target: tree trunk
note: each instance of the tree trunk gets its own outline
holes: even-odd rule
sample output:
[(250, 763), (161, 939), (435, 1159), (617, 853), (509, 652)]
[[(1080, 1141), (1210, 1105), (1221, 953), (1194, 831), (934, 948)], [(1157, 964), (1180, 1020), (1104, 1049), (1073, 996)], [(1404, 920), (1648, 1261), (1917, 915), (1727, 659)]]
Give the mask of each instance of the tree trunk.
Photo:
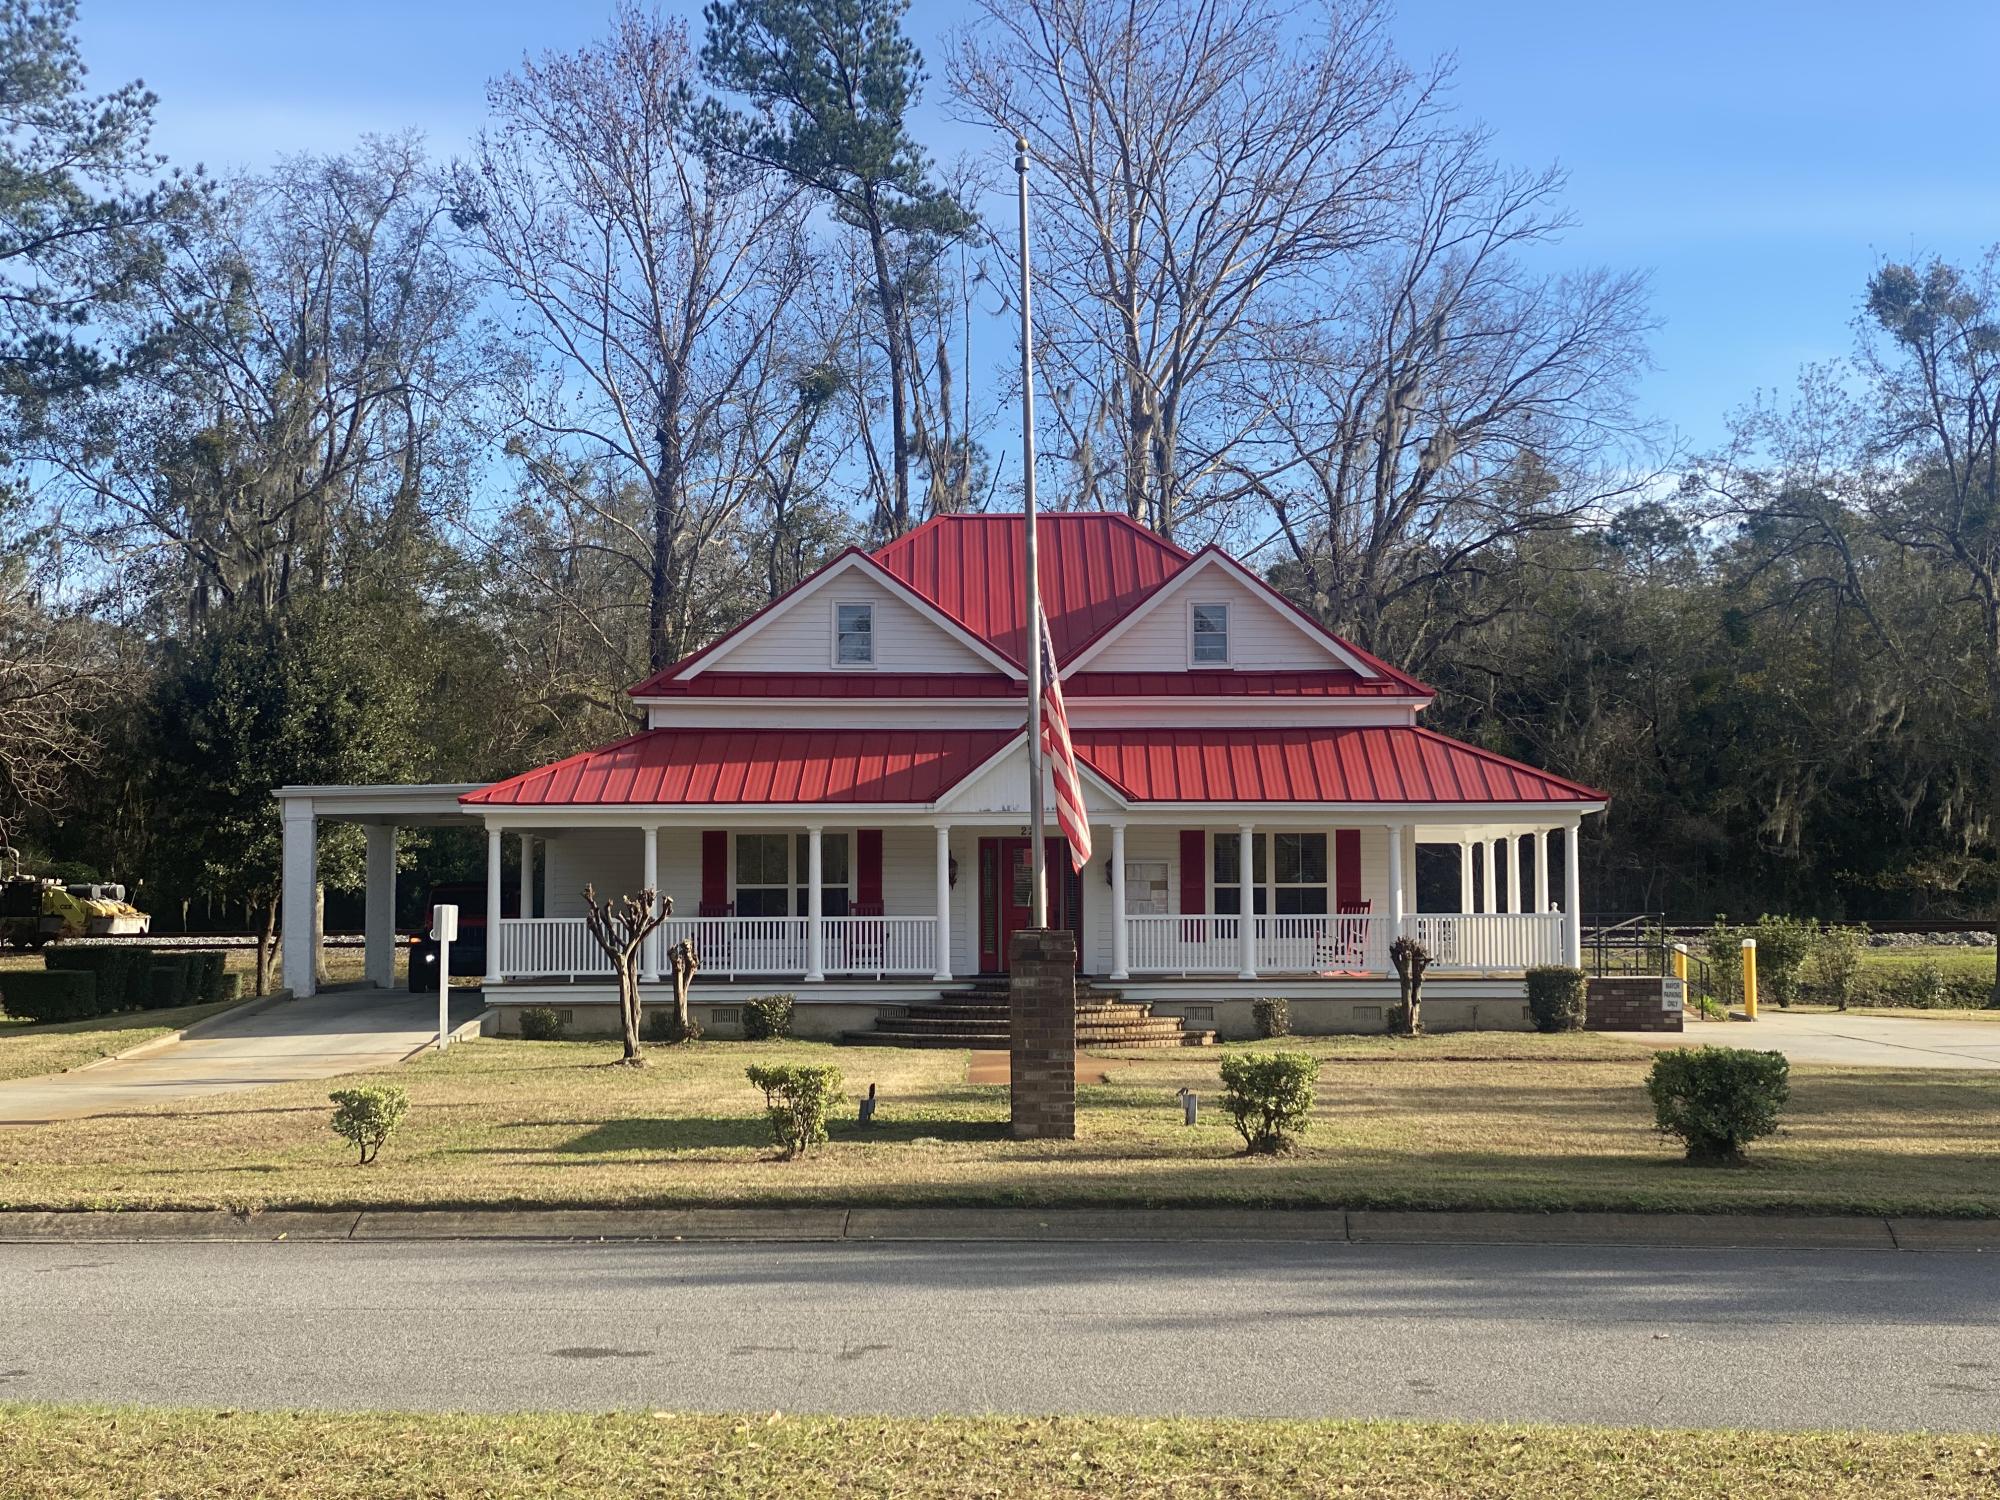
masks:
[(255, 992), (258, 997), (271, 993), (271, 964), (275, 935), (278, 904), (276, 899), (267, 899), (263, 904), (263, 920), (257, 936)]
[(326, 966), (323, 939), (325, 928), (325, 885), (321, 883), (315, 885), (313, 927), (309, 939), (311, 947), (313, 973), (316, 986), (324, 986), (330, 982), (330, 974)]
[(641, 1017), (641, 997), (636, 968), (636, 950), (618, 960), (616, 968), (620, 999), (623, 1034), (623, 1062), (636, 1065), (643, 1063), (639, 1042)]
[(909, 451), (905, 383), (905, 362), (898, 300), (887, 254), (886, 234), (873, 188), (867, 194), (868, 229), (876, 272), (877, 298), (883, 320), (891, 397), (893, 486), (889, 519), (891, 536), (901, 536), (912, 528), (909, 495)]
[(678, 431), (679, 405), (678, 379), (671, 375), (666, 379), (655, 437), (657, 464), (651, 487), (653, 533), (649, 585), (648, 648), (650, 666), (656, 671), (670, 664), (678, 655), (672, 647), (677, 601), (675, 565), (681, 518), (683, 459)]
[(689, 991), (692, 973), (684, 968), (677, 966), (673, 978), (675, 1013), (679, 1035), (684, 1037), (690, 1034), (692, 1024), (689, 1003)]

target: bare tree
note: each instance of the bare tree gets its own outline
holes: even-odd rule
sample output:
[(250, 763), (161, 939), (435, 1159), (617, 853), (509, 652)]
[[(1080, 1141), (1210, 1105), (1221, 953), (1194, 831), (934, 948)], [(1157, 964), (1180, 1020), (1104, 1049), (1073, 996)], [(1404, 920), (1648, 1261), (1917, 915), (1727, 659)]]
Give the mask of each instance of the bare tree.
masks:
[[(588, 931), (612, 963), (620, 1001), (623, 1036), (623, 1063), (637, 1067), (645, 1064), (640, 1049), (641, 999), (638, 974), (642, 946), (673, 912), (673, 900), (648, 887), (635, 896), (607, 897), (601, 904), (589, 884), (583, 891)], [(676, 977), (677, 1010), (685, 1011), (684, 988)]]
[(1270, 0), (1140, 0), (1116, 7), (1085, 0), (979, 0), (980, 22), (962, 33), (949, 73), (962, 109), (997, 132), (1026, 135), (1044, 184), (1037, 202), (1038, 340), (1056, 396), (1053, 415), (1081, 505), (1113, 504), (1167, 536), (1212, 499), (1244, 427), (1223, 382), (1255, 333), (1311, 321), (1314, 280), (1385, 234), (1398, 180), (1432, 134), (1439, 70), (1416, 76), (1394, 58), (1375, 2), (1301, 7)]
[(266, 177), (240, 180), (173, 249), (131, 299), (105, 316), (154, 330), (156, 353), (111, 390), (69, 412), (40, 456), (61, 470), (55, 498), (70, 505), (75, 526), (149, 587), (172, 623), (236, 605), (271, 610), (297, 590), (323, 590), (377, 572), (397, 574), (439, 515), (462, 502), (471, 466), (459, 419), (481, 374), (460, 336), (473, 304), (470, 284), (447, 254), (444, 210), (415, 139), (369, 140), (352, 156), (290, 159)]
[[(628, 5), (618, 9), (610, 38), (574, 53), (545, 55), (488, 87), (492, 123), (457, 176), (458, 215), (493, 285), (511, 305), (508, 347), (526, 368), (519, 399), (500, 413), (514, 450), (559, 506), (594, 511), (604, 537), (645, 579), (647, 664), (656, 669), (684, 654), (699, 633), (689, 590), (708, 546), (755, 496), (757, 457), (783, 448), (786, 424), (772, 415), (786, 365), (788, 318), (809, 270), (803, 194), (779, 174), (717, 159), (690, 137), (689, 102), (694, 69), (685, 28)], [(648, 506), (638, 519), (608, 501), (630, 480), (644, 486)]]
[(95, 621), (65, 619), (49, 612), (36, 598), (25, 567), (0, 555), (0, 846), (11, 844), (15, 825), (29, 811), (49, 811), (63, 799), (73, 775), (87, 763), (94, 743), (90, 727), (93, 712), (108, 694), (110, 665)]
[(1521, 253), (1561, 229), (1560, 173), (1509, 171), (1491, 161), (1483, 134), (1436, 140), (1408, 165), (1386, 241), (1355, 261), (1309, 319), (1281, 320), (1256, 330), (1256, 351), (1221, 381), (1246, 430), (1221, 467), (1274, 518), (1286, 552), (1287, 585), (1328, 624), (1416, 670), (1441, 646), (1511, 603), (1490, 581), (1516, 559), (1525, 537), (1603, 513), (1650, 482), (1647, 429), (1632, 416), (1633, 377), (1643, 365), (1648, 319), (1641, 276), (1595, 269), (1550, 276), (1526, 270)]

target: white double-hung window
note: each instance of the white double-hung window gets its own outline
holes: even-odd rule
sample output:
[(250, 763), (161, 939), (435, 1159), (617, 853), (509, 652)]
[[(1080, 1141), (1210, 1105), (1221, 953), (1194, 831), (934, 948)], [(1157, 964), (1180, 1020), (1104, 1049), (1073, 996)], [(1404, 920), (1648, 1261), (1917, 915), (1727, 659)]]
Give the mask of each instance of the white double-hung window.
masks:
[(1225, 604), (1210, 604), (1194, 603), (1191, 611), (1190, 659), (1194, 665), (1226, 665), (1229, 661), (1229, 607)]
[(865, 666), (874, 664), (873, 605), (867, 602), (841, 602), (835, 604), (835, 664), (839, 666)]

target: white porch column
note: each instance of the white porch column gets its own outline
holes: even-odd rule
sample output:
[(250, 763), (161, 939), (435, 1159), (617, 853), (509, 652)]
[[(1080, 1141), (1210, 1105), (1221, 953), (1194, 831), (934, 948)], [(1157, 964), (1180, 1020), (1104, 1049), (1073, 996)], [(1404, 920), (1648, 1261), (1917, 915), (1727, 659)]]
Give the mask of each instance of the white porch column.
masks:
[(288, 798), (283, 808), (281, 925), (282, 937), (282, 983), (299, 999), (316, 994), (316, 884), (316, 820), (310, 799)]
[(485, 968), (484, 983), (489, 986), (497, 984), (502, 977), (500, 966), (500, 938), (502, 915), (502, 828), (497, 825), (489, 825), (487, 831), (485, 954)]
[(1579, 849), (1579, 827), (1573, 823), (1565, 826), (1564, 833), (1565, 868), (1564, 873), (1564, 910), (1565, 962), (1570, 968), (1582, 967)]
[(952, 978), (950, 909), (951, 893), (950, 878), (949, 825), (940, 824), (935, 831), (935, 868), (936, 950), (934, 982), (949, 982)]
[(1468, 914), (1474, 912), (1474, 883), (1471, 842), (1461, 838), (1458, 844), (1460, 887), (1460, 912)]
[[(653, 891), (657, 900), (659, 896), (659, 826), (650, 825), (642, 829), (642, 889)], [(660, 977), (660, 933), (656, 930), (643, 942), (640, 958), (640, 980), (648, 983), (657, 982)]]
[(1389, 858), (1388, 871), (1392, 938), (1403, 936), (1402, 928), (1408, 911), (1405, 875), (1404, 844), (1404, 828), (1400, 825), (1388, 825)]
[(397, 829), (392, 825), (367, 824), (364, 829), (366, 842), (365, 933), (365, 975), (379, 989), (394, 989), (396, 944), (395, 918)]
[(1550, 846), (1549, 829), (1537, 829), (1532, 836), (1534, 847), (1534, 902), (1533, 909), (1538, 915), (1549, 911), (1549, 889), (1548, 870)]
[(1248, 823), (1239, 827), (1240, 948), (1241, 952), (1239, 979), (1253, 979), (1257, 978), (1257, 960), (1254, 865), (1254, 827)]
[(1121, 821), (1112, 825), (1111, 871), (1112, 881), (1112, 960), (1109, 978), (1115, 981), (1128, 979), (1129, 975), (1129, 932), (1127, 912), (1126, 870), (1126, 827)]
[(824, 958), (822, 916), (823, 877), (822, 826), (812, 824), (808, 829), (808, 871), (809, 877), (807, 927), (807, 970), (803, 978), (810, 983), (823, 980)]
[(1524, 841), (1520, 835), (1510, 834), (1507, 839), (1511, 860), (1508, 883), (1508, 913), (1517, 915), (1523, 912), (1523, 896), (1525, 884), (1526, 852)]
[(1495, 914), (1498, 909), (1496, 902), (1496, 868), (1493, 843), (1483, 838), (1480, 843), (1483, 883), (1479, 911), (1483, 914)]
[(520, 837), (521, 863), (519, 884), (518, 917), (529, 918), (534, 915), (534, 882), (537, 840), (531, 834), (523, 833)]

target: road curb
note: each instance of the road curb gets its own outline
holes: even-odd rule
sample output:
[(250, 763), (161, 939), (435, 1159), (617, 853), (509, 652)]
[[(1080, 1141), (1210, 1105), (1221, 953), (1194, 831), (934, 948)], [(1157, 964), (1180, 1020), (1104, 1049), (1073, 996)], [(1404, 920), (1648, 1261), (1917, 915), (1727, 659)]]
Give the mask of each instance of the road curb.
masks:
[(1549, 1245), (1675, 1249), (1871, 1250), (1909, 1253), (2000, 1252), (2000, 1221), (1841, 1216), (1591, 1213), (1499, 1213), (1368, 1210), (1141, 1210), (882, 1208), (683, 1208), (679, 1209), (423, 1210), (119, 1211), (0, 1211), (0, 1242), (371, 1241), (511, 1240), (921, 1243), (926, 1242), (1204, 1242), (1526, 1246)]

